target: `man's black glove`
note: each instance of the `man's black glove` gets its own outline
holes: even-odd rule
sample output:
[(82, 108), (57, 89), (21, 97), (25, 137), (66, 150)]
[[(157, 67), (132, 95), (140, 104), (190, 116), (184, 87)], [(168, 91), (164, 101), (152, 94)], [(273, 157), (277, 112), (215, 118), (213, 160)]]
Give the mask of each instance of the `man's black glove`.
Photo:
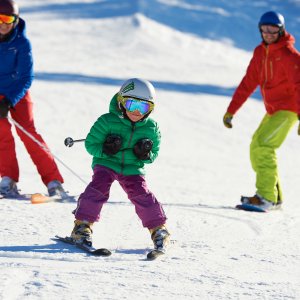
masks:
[(8, 116), (8, 112), (10, 108), (10, 102), (7, 98), (3, 97), (4, 98), (0, 98), (0, 118), (6, 118)]
[(122, 139), (119, 135), (111, 134), (107, 136), (103, 144), (103, 148), (102, 149), (103, 153), (107, 154), (108, 155), (113, 155), (117, 153), (121, 149), (122, 143)]
[(140, 139), (135, 145), (133, 149), (133, 151), (137, 158), (141, 160), (146, 160), (150, 158), (150, 151), (152, 150), (153, 144), (152, 140), (151, 140), (147, 138), (143, 138), (145, 139)]

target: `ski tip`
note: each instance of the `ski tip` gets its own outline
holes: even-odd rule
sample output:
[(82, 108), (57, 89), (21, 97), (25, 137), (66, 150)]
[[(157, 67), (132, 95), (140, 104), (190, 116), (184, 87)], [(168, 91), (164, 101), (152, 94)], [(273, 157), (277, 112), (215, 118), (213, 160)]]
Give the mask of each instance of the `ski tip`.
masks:
[(112, 254), (111, 251), (107, 250), (109, 249), (103, 248), (99, 248), (101, 249), (97, 249), (92, 252), (93, 255), (98, 256), (110, 256)]
[(156, 259), (157, 259), (157, 257), (159, 256), (148, 253), (147, 255), (147, 259), (148, 261), (152, 261)]
[(153, 250), (151, 251), (147, 254), (147, 260), (154, 260), (161, 256), (165, 254), (165, 251)]
[(49, 202), (49, 197), (46, 196), (40, 193), (36, 193), (31, 195), (31, 199), (30, 199), (32, 204), (40, 204)]

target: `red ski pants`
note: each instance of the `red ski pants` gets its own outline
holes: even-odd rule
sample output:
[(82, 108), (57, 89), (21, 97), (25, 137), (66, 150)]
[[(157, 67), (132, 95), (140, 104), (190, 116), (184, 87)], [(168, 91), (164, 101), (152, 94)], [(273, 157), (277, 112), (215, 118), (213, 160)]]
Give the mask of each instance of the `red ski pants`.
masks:
[[(46, 186), (51, 180), (57, 180), (63, 183), (63, 179), (59, 171), (52, 155), (41, 147), (21, 130), (16, 127), (16, 132), (24, 144), (26, 149), (37, 168), (43, 182)], [(14, 138), (11, 129), (11, 125), (7, 118), (0, 118), (0, 177), (8, 176), (18, 183), (19, 179), (19, 168), (16, 155)], [(14, 120), (19, 124), (37, 140), (46, 147), (48, 148), (41, 136), (37, 133), (34, 125), (33, 114), (33, 104), (29, 92), (27, 92), (25, 96), (16, 104), (14, 108), (10, 109), (10, 114), (13, 120)]]

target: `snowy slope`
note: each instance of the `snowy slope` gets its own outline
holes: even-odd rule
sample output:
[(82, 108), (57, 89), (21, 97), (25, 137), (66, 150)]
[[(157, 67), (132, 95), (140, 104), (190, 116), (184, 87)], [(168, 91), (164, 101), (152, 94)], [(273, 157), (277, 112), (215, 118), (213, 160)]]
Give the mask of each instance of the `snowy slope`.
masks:
[[(260, 42), (256, 27), (251, 25), (267, 7), (282, 7), (287, 14), (285, 18), (295, 18), (300, 1), (254, 1), (246, 6), (249, 18), (245, 19), (252, 31), (248, 43), (243, 33), (233, 34), (239, 26), (234, 17), (232, 26), (222, 20), (226, 14), (244, 15), (242, 1), (231, 1), (233, 9), (223, 1), (194, 1), (190, 0), (100, 1), (21, 0), (23, 16), (27, 21), (27, 30), (33, 44), (36, 78), (31, 90), (35, 106), (35, 125), (48, 143), (55, 156), (88, 183), (91, 177), (91, 159), (80, 142), (69, 149), (62, 145), (65, 137), (84, 138), (97, 117), (108, 110), (109, 101), (124, 80), (130, 77), (142, 77), (152, 81), (157, 90), (157, 105), (153, 117), (159, 122), (162, 133), (162, 147), (157, 161), (146, 169), (149, 186), (163, 204), (169, 219), (168, 225), (175, 243), (166, 257), (154, 262), (145, 261), (145, 254), (151, 247), (149, 233), (143, 228), (126, 196), (117, 183), (112, 186), (110, 202), (102, 210), (101, 221), (94, 227), (94, 244), (112, 249), (113, 255), (106, 259), (89, 257), (80, 251), (50, 240), (55, 234), (68, 235), (72, 229), (74, 203), (33, 205), (26, 202), (1, 200), (0, 287), (0, 299), (181, 299), (300, 299), (299, 214), (300, 175), (299, 140), (295, 128), (277, 153), (285, 196), (284, 210), (265, 214), (241, 212), (232, 209), (242, 195), (255, 193), (255, 178), (249, 162), (249, 145), (252, 135), (264, 113), (263, 105), (255, 96), (247, 102), (234, 119), (234, 127), (231, 131), (223, 127), (222, 118), (234, 89), (239, 82), (251, 57), (250, 43), (254, 46)], [(21, 172), (19, 187), (25, 192), (46, 191), (22, 144), (16, 139)], [(84, 190), (85, 184), (63, 166), (58, 164), (65, 178), (65, 188), (77, 196)], [(206, 22), (202, 30), (196, 29), (201, 13), (206, 15), (213, 14), (219, 27)]]

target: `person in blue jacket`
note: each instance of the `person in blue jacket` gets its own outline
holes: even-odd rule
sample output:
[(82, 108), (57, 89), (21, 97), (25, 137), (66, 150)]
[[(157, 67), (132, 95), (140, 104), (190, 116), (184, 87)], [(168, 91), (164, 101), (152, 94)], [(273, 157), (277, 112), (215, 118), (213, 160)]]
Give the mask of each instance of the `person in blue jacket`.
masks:
[(11, 119), (19, 125), (16, 129), (17, 133), (24, 144), (41, 177), (43, 183), (47, 186), (49, 195), (66, 196), (62, 186), (63, 180), (53, 157), (49, 151), (44, 150), (41, 144), (48, 148), (41, 136), (36, 132), (33, 115), (33, 104), (30, 96), (29, 89), (33, 80), (33, 61), (31, 44), (26, 36), (25, 25), (25, 21), (19, 17), (19, 9), (17, 4), (12, 0), (0, 0), (0, 175), (1, 179), (0, 186), (0, 193), (6, 197), (17, 197), (19, 194), (17, 187), (17, 183), (19, 180), (19, 168), (16, 155), (14, 138), (11, 129), (11, 124), (7, 117), (10, 112)]

